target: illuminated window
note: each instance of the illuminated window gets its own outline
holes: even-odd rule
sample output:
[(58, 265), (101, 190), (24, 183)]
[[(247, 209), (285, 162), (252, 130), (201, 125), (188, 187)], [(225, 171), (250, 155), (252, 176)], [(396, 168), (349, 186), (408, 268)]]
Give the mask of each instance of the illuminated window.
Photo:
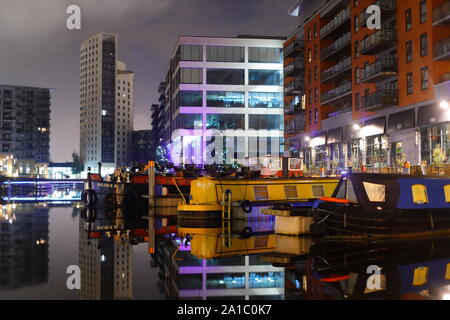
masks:
[(428, 202), (428, 198), (427, 193), (426, 186), (418, 184), (414, 185), (412, 185), (412, 190), (413, 202), (416, 204), (427, 204)]
[(421, 266), (423, 267), (418, 267), (414, 269), (413, 281), (413, 285), (416, 286), (420, 286), (426, 284), (428, 280), (428, 277), (429, 267)]
[(385, 185), (381, 184), (376, 184), (367, 182), (363, 182), (364, 187), (369, 200), (369, 201), (374, 202), (385, 202)]
[(254, 186), (254, 192), (256, 201), (257, 200), (266, 200), (269, 198), (267, 186)]
[(445, 185), (447, 186), (444, 186), (445, 199), (447, 203), (450, 203), (450, 185)]
[(448, 263), (446, 269), (445, 278), (446, 280), (450, 280), (450, 263)]

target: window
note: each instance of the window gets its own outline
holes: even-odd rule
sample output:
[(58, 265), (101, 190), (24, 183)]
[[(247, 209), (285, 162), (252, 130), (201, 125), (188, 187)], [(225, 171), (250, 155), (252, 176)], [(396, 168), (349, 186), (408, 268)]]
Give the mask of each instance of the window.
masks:
[(450, 185), (445, 185), (444, 187), (445, 199), (447, 203), (450, 203)]
[(233, 47), (211, 46), (207, 46), (207, 61), (212, 62), (245, 62), (245, 47)]
[(387, 136), (383, 135), (378, 135), (374, 136), (367, 137), (366, 154), (366, 165), (374, 167), (382, 167), (386, 166), (387, 160), (387, 140), (388, 142)]
[(244, 122), (245, 124), (245, 115), (241, 114), (206, 114), (206, 129), (216, 129), (220, 130), (233, 129), (244, 129), (245, 127)]
[(409, 73), (407, 73), (407, 94), (412, 94), (413, 92), (413, 73), (411, 72)]
[(317, 59), (318, 57), (318, 47), (316, 43), (314, 46), (314, 59)]
[(357, 66), (355, 69), (355, 84), (358, 84), (360, 81), (360, 74), (359, 69)]
[(179, 79), (180, 83), (181, 83), (201, 84), (203, 82), (202, 79), (202, 69), (200, 68), (180, 68), (179, 75)]
[(311, 41), (311, 28), (309, 28), (308, 31), (308, 41)]
[(309, 114), (308, 120), (310, 126), (311, 124), (312, 126), (312, 111), (310, 109)]
[(318, 92), (318, 88), (316, 86), (315, 90), (314, 101), (317, 102), (318, 102), (318, 96), (319, 96)]
[(244, 85), (244, 69), (207, 69), (207, 84), (215, 84)]
[(207, 289), (228, 289), (245, 288), (245, 274), (241, 273), (229, 273), (213, 274), (209, 273), (211, 274), (207, 274), (206, 281), (206, 285)]
[(281, 115), (261, 114), (250, 114), (249, 117), (249, 129), (254, 129), (259, 130), (257, 129), (266, 130), (282, 130), (283, 128)]
[(250, 47), (249, 50), (249, 62), (252, 63), (281, 63), (283, 62), (283, 58), (282, 53), (283, 49), (281, 48), (266, 48), (254, 47)]
[(407, 31), (411, 30), (412, 26), (412, 20), (411, 9), (409, 9), (405, 11), (405, 27), (406, 31)]
[(386, 189), (385, 185), (381, 184), (377, 184), (368, 182), (363, 182), (363, 185), (365, 189), (365, 191), (368, 197), (369, 201), (374, 202), (385, 202), (385, 189)]
[(413, 185), (412, 186), (412, 192), (413, 202), (416, 204), (427, 204), (428, 202), (427, 190), (425, 185), (417, 184)]
[(423, 90), (428, 89), (428, 67), (422, 67), (421, 70), (421, 89)]
[(280, 71), (278, 70), (249, 70), (249, 85), (266, 85), (281, 86), (282, 84), (282, 75)]
[(268, 193), (268, 189), (267, 186), (254, 186), (254, 192), (255, 200), (267, 200), (269, 197)]
[(429, 268), (430, 267), (422, 266), (414, 269), (413, 280), (413, 286), (420, 286), (426, 284), (428, 280), (428, 276)]
[(360, 108), (360, 95), (361, 94), (357, 93), (355, 95), (355, 110), (359, 110)]
[(428, 40), (427, 33), (425, 33), (420, 35), (420, 53), (422, 57), (425, 56), (427, 56), (428, 52), (428, 43), (427, 38)]
[(308, 104), (311, 105), (312, 103), (312, 92), (310, 89), (308, 92)]
[(426, 0), (422, 0), (420, 3), (420, 23), (424, 23), (426, 21), (427, 17), (427, 11), (426, 4)]
[(314, 68), (314, 80), (317, 81), (319, 76), (318, 68), (317, 64)]
[(202, 91), (179, 91), (175, 99), (175, 108), (177, 108), (180, 106), (202, 106)]
[(207, 91), (207, 106), (212, 107), (245, 107), (245, 93), (243, 92), (211, 91)]
[(180, 114), (175, 118), (174, 123), (175, 129), (202, 129), (202, 115), (200, 114), (190, 114), (184, 113), (186, 114)]
[(298, 197), (297, 192), (296, 186), (294, 185), (286, 185), (284, 186), (285, 194), (286, 198), (289, 199), (294, 199)]
[(283, 106), (283, 95), (282, 93), (274, 92), (276, 93), (268, 92), (249, 92), (249, 107), (252, 108), (282, 108)]
[(315, 123), (317, 124), (319, 121), (319, 113), (317, 107), (315, 110)]
[(311, 48), (309, 48), (308, 51), (308, 62), (311, 62), (312, 60), (312, 55)]
[(354, 48), (355, 46), (355, 58), (358, 58), (359, 56), (359, 42), (357, 39), (355, 42)]
[(202, 46), (192, 45), (181, 45), (180, 48), (180, 60), (183, 61), (202, 61), (203, 59), (203, 54)]
[(354, 31), (356, 34), (359, 30), (359, 16), (357, 15), (355, 16), (354, 17)]
[(317, 23), (315, 23), (314, 26), (314, 39), (316, 39), (318, 34), (317, 31)]
[(358, 5), (359, 0), (358, 2), (358, 0), (354, 0), (354, 7), (357, 7)]
[(310, 68), (308, 71), (308, 83), (311, 84), (312, 78), (312, 72)]
[(413, 54), (412, 41), (410, 40), (406, 42), (406, 62), (411, 62), (413, 57)]

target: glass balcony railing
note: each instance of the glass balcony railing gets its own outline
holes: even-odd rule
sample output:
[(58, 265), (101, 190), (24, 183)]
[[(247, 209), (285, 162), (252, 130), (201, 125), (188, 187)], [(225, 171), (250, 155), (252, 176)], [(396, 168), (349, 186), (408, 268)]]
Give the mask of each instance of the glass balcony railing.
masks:
[(396, 104), (398, 101), (398, 90), (392, 89), (379, 89), (379, 90), (364, 97), (363, 102), (364, 100), (364, 109), (371, 108), (378, 106), (384, 106)]
[(329, 57), (333, 54), (345, 47), (351, 43), (351, 36), (350, 32), (348, 32), (323, 49), (321, 51), (321, 60), (325, 59)]
[(333, 20), (332, 20), (323, 27), (320, 30), (320, 34), (321, 38), (323, 38), (338, 27), (339, 26), (350, 18), (351, 12), (349, 5), (347, 8), (341, 11), (335, 16)]
[(447, 38), (434, 44), (434, 59), (437, 60), (450, 60), (450, 37)]
[(362, 40), (361, 45), (361, 54), (373, 54), (383, 50), (387, 49), (389, 45), (392, 45), (396, 43), (396, 30), (393, 28), (386, 28), (388, 27), (378, 30), (372, 34), (368, 37)]
[(352, 88), (352, 82), (348, 81), (325, 93), (321, 95), (321, 104), (322, 104), (326, 103), (347, 93), (351, 92)]
[(285, 105), (285, 109), (284, 109), (286, 114), (291, 114), (299, 111), (302, 110), (302, 106), (300, 102), (295, 102), (295, 100), (293, 100), (293, 102), (286, 106)]
[(303, 131), (305, 130), (305, 123), (304, 119), (300, 120), (297, 120), (285, 123), (285, 132), (288, 133), (293, 133)]
[(285, 90), (285, 95), (291, 96), (295, 95), (299, 95), (304, 91), (305, 87), (305, 85), (304, 80), (295, 80), (285, 85), (284, 92)]
[(321, 81), (326, 81), (331, 79), (337, 76), (342, 72), (349, 69), (352, 65), (352, 61), (351, 57), (347, 57), (339, 62), (335, 65), (330, 68), (327, 69), (321, 73)]
[(442, 4), (434, 9), (433, 10), (433, 26), (444, 24), (450, 24), (450, 0), (448, 0)]
[(284, 74), (285, 76), (289, 76), (294, 74), (304, 69), (304, 63), (303, 59), (295, 59), (295, 61), (285, 66), (284, 70)]
[(366, 68), (361, 70), (361, 81), (365, 82), (381, 80), (385, 78), (397, 74), (397, 64), (395, 60), (387, 59), (382, 59), (375, 62), (371, 64)]
[(304, 49), (304, 41), (302, 40), (295, 40), (287, 46), (284, 50), (284, 57), (290, 56), (292, 54), (298, 52), (302, 52), (300, 51)]

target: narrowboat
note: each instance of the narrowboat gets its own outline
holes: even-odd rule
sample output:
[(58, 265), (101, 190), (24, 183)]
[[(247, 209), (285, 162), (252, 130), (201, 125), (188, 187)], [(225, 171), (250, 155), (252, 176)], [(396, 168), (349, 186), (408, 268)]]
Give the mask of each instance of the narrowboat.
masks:
[(192, 181), (189, 199), (184, 203), (178, 205), (178, 216), (184, 218), (215, 219), (222, 218), (222, 214), (229, 215), (233, 213), (235, 217), (245, 217), (251, 212), (253, 208), (258, 208), (258, 212), (264, 207), (278, 203), (301, 203), (322, 197), (330, 197), (338, 184), (339, 180), (334, 178), (305, 178), (291, 179), (269, 178), (250, 179), (228, 178), (221, 179), (217, 178), (202, 177)]
[(423, 236), (450, 232), (450, 177), (442, 176), (420, 176), (397, 174), (377, 174), (351, 173), (342, 177), (336, 189), (331, 197), (323, 197), (315, 201), (313, 208), (313, 222), (311, 226), (311, 233), (334, 237), (350, 237), (354, 238), (375, 237), (400, 237)]

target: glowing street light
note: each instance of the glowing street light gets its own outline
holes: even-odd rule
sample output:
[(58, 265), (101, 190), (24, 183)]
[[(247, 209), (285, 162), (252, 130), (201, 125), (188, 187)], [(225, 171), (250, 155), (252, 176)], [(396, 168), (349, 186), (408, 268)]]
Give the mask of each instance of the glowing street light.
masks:
[(444, 100), (443, 99), (440, 103), (440, 106), (441, 108), (446, 110), (449, 109), (450, 106), (448, 102)]
[(305, 139), (306, 142), (308, 142), (312, 139), (308, 136), (306, 136)]
[(354, 124), (353, 127), (354, 130), (357, 131), (361, 129), (360, 125), (358, 124)]

